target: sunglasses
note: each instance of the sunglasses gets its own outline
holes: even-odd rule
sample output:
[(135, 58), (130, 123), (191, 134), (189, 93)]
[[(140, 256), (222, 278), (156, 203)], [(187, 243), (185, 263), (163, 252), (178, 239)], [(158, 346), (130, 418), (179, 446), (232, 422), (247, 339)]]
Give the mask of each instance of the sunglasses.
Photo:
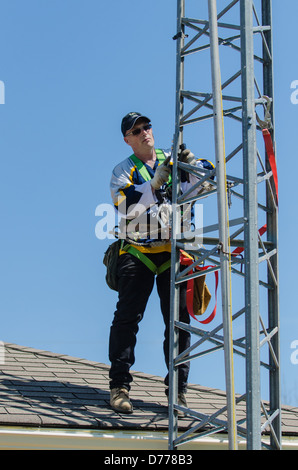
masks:
[(148, 131), (148, 130), (152, 128), (152, 124), (147, 124), (143, 126), (134, 130), (127, 134), (126, 134), (125, 138), (126, 137), (130, 135), (136, 136), (140, 134), (141, 134), (142, 130)]

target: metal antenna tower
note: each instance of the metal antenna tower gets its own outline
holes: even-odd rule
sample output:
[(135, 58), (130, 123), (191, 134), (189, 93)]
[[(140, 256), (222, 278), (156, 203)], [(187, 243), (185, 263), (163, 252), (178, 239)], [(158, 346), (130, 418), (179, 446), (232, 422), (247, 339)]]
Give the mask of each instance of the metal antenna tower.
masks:
[[(170, 385), (169, 402), (169, 450), (201, 436), (228, 431), (230, 449), (237, 449), (238, 437), (245, 437), (248, 450), (260, 450), (265, 444), (261, 438), (265, 430), (270, 436), (269, 449), (281, 449), (278, 269), (278, 190), (274, 165), (273, 70), (271, 0), (177, 0), (176, 68), (176, 118), (173, 151), (173, 198), (171, 296)], [(210, 415), (178, 405), (177, 366), (182, 362), (196, 359), (202, 361), (206, 355), (223, 349), (227, 402), (225, 408)], [(200, 272), (188, 268), (180, 272), (179, 258), (180, 248), (195, 256), (197, 265), (208, 260), (207, 282), (215, 271), (220, 272), (221, 312), (217, 314), (212, 330), (203, 329), (199, 323), (188, 325), (179, 322), (179, 289), (180, 283), (199, 276)], [(190, 243), (185, 234), (181, 234), (180, 211), (182, 204), (198, 204), (204, 196), (204, 212), (203, 243)], [(192, 167), (178, 161), (178, 154), (184, 139), (195, 155), (212, 160), (216, 166), (215, 172)], [(180, 170), (193, 172), (200, 180), (192, 189), (207, 181), (212, 185), (212, 189), (195, 197), (189, 192), (182, 195), (180, 187)], [(245, 362), (244, 392), (242, 396), (235, 396), (235, 372), (234, 363), (235, 359)], [(178, 336), (181, 329), (189, 331), (197, 338), (188, 351), (178, 354)], [(196, 424), (182, 435), (178, 435), (178, 409), (196, 420)], [(246, 402), (246, 417), (237, 420), (236, 409), (241, 400)], [(261, 399), (261, 388), (265, 383), (266, 403)], [(271, 152), (268, 146), (268, 138), (272, 145)], [(237, 339), (233, 338), (233, 329), (237, 334)], [(196, 18), (199, 13), (204, 19)]]

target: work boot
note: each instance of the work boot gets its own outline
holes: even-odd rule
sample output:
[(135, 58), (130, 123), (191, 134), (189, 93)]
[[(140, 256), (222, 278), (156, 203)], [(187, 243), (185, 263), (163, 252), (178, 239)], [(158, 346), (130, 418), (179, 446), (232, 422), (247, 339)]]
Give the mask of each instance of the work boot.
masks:
[[(180, 392), (179, 394), (178, 392), (178, 405), (181, 406), (188, 408), (187, 407), (186, 397), (184, 393)], [(180, 417), (184, 417), (186, 416), (184, 412), (182, 411), (178, 411), (178, 416)]]
[[(181, 406), (186, 407), (187, 409), (187, 405), (185, 393), (181, 392), (179, 392), (178, 395), (178, 405)], [(182, 418), (186, 416), (184, 412), (179, 410), (178, 413), (178, 417)], [(167, 397), (169, 401), (169, 399), (168, 394), (167, 392)]]
[(120, 388), (115, 388), (111, 390), (110, 397), (110, 404), (113, 409), (119, 412), (124, 413), (132, 413), (133, 411), (133, 407), (130, 401), (129, 397), (129, 393), (127, 389), (126, 388), (122, 388), (118, 387)]

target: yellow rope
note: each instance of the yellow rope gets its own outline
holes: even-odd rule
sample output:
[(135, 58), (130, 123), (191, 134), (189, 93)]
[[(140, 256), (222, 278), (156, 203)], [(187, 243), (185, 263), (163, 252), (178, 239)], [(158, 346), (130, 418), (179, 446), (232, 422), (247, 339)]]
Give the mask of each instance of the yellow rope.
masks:
[[(236, 409), (235, 397), (234, 370), (233, 342), (232, 315), (232, 290), (231, 267), (231, 254), (230, 235), (229, 220), (228, 205), (228, 201), (227, 190), (226, 193), (226, 212), (228, 235), (229, 271), (230, 283), (229, 281), (230, 295), (229, 311), (230, 321), (230, 331), (231, 345), (230, 343), (231, 351), (231, 365), (232, 387), (233, 402), (232, 407), (234, 436), (235, 436), (234, 448), (238, 447), (237, 446), (237, 432)], [(225, 137), (224, 126), (223, 101), (222, 103), (222, 92), (221, 95), (221, 108), (222, 124), (223, 146), (224, 168), (225, 189), (227, 188), (226, 167)]]

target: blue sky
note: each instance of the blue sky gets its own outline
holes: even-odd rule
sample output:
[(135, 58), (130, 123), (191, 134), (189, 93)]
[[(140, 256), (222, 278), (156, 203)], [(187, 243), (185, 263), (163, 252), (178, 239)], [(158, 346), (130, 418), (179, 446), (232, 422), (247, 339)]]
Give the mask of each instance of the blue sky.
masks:
[[(1, 160), (0, 183), (1, 233), (0, 267), (1, 285), (0, 305), (1, 313), (0, 340), (108, 363), (108, 336), (117, 297), (105, 284), (102, 258), (110, 240), (99, 241), (95, 235), (96, 218), (95, 211), (99, 204), (110, 203), (109, 182), (112, 168), (129, 154), (129, 149), (122, 139), (120, 132), (121, 118), (129, 111), (139, 111), (151, 116), (157, 147), (171, 147), (174, 129), (175, 95), (175, 43), (171, 38), (176, 32), (176, 1), (170, 0), (145, 2), (114, 0), (107, 2), (100, 0), (3, 0), (1, 4), (0, 53), (0, 80), (5, 84), (5, 104), (0, 105), (0, 146)], [(280, 202), (279, 221), (282, 382), (283, 403), (298, 405), (297, 379), (298, 365), (291, 362), (291, 344), (298, 339), (298, 324), (296, 298), (295, 244), (292, 238), (297, 232), (296, 142), (298, 105), (291, 103), (291, 82), (298, 80), (296, 22), (298, 7), (296, 0), (284, 2), (273, 0), (275, 92), (275, 113)], [(165, 375), (162, 350), (163, 326), (155, 292), (150, 300), (139, 334), (134, 369), (159, 375)], [(214, 369), (212, 359), (193, 363), (190, 381), (224, 389), (222, 366)], [(189, 136), (189, 144), (194, 152), (213, 160), (209, 137), (200, 132)], [(206, 71), (193, 68), (190, 73), (192, 82), (205, 76)], [(205, 18), (205, 0), (188, 4), (201, 7), (196, 16)], [(236, 361), (236, 373), (243, 375), (244, 363)], [(232, 64), (222, 63), (223, 74)]]

